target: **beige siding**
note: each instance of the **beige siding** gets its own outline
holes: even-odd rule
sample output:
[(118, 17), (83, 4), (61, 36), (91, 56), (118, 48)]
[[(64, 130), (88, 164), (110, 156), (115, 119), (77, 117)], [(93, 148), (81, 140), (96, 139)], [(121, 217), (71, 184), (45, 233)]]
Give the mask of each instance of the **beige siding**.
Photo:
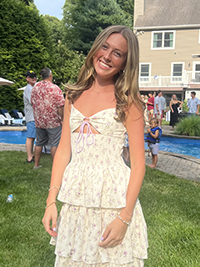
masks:
[(200, 58), (192, 58), (192, 54), (200, 54), (199, 34), (199, 29), (193, 29), (185, 30), (179, 30), (175, 31), (175, 48), (166, 50), (155, 50), (151, 49), (152, 36), (152, 32), (148, 31), (142, 35), (138, 36), (140, 47), (140, 63), (144, 62), (145, 63), (151, 63), (151, 76), (159, 75), (166, 76), (171, 76), (171, 62), (184, 62), (186, 71), (193, 71), (193, 62), (200, 61)]
[(144, 13), (144, 1), (146, 0), (135, 0), (134, 5), (134, 26), (135, 24), (135, 23), (139, 15), (143, 15)]

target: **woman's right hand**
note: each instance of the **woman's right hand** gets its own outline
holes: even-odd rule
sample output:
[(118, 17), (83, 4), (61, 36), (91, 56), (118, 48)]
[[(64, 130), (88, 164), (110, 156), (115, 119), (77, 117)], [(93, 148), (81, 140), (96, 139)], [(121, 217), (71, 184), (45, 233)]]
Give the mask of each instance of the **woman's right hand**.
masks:
[[(44, 216), (42, 220), (43, 226), (44, 224), (45, 229), (52, 237), (56, 237), (57, 235), (56, 231), (57, 223), (57, 210), (56, 203), (53, 204), (46, 209)], [(51, 222), (52, 220), (52, 224)]]

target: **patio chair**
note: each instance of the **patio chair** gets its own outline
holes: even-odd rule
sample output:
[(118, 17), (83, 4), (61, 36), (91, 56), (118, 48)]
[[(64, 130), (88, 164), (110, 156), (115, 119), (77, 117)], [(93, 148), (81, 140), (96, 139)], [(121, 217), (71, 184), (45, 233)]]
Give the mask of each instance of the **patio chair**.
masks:
[(8, 120), (8, 125), (11, 125), (14, 119), (15, 118), (12, 118), (7, 109), (1, 109), (1, 112), (4, 117)]
[(8, 119), (4, 116), (1, 114), (0, 115), (0, 124), (5, 125), (9, 124), (8, 123)]
[(11, 115), (12, 114), (14, 118), (13, 123), (14, 124), (26, 125), (25, 117), (23, 116), (22, 112), (20, 112), (16, 109), (15, 109), (11, 111)]

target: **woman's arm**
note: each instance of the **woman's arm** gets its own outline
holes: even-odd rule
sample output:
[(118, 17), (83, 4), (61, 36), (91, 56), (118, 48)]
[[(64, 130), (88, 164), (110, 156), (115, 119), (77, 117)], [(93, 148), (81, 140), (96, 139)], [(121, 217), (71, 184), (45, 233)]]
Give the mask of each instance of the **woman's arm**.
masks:
[[(130, 222), (133, 212), (135, 204), (141, 188), (145, 173), (145, 164), (144, 141), (144, 124), (143, 111), (138, 108), (135, 104), (132, 104), (126, 115), (126, 119), (125, 126), (126, 126), (129, 140), (130, 157), (131, 167), (131, 173), (126, 196), (126, 207), (121, 210), (120, 216), (125, 222)], [(114, 219), (108, 226), (103, 234), (102, 239), (103, 241), (98, 246), (105, 247), (113, 247), (120, 244), (123, 240), (128, 226), (124, 223), (118, 218)]]
[(181, 108), (183, 104), (183, 102), (179, 101), (177, 102), (181, 105), (178, 106)]
[(132, 104), (126, 115), (126, 120), (125, 127), (126, 125), (129, 141), (130, 160), (131, 168), (131, 173), (127, 191), (126, 200), (126, 208), (121, 210), (121, 217), (126, 221), (129, 219), (127, 213), (132, 215), (135, 204), (141, 188), (145, 173), (145, 168), (146, 170), (145, 164), (144, 141), (144, 122), (143, 111), (138, 108), (135, 104)]
[(170, 101), (170, 108), (172, 112), (173, 114), (174, 112), (174, 111), (172, 107), (172, 101)]
[[(64, 117), (61, 136), (60, 142), (58, 147), (54, 158), (51, 177), (50, 188), (52, 188), (49, 192), (48, 199), (47, 197), (46, 203), (47, 207), (50, 203), (51, 204), (46, 210), (42, 221), (44, 225), (46, 231), (52, 236), (56, 236), (55, 230), (54, 232), (52, 228), (56, 228), (57, 212), (56, 206), (54, 202), (56, 201), (56, 197), (58, 193), (58, 189), (56, 188), (60, 188), (63, 176), (64, 171), (69, 162), (71, 154), (71, 136), (69, 122), (70, 113), (68, 100), (66, 100), (64, 110)], [(50, 229), (50, 222), (52, 219), (52, 226)]]

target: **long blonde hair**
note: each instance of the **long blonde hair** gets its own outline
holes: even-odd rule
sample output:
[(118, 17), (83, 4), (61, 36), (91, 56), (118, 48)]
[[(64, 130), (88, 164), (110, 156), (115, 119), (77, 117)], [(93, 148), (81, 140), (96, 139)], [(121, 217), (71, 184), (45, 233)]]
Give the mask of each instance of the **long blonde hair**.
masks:
[(175, 96), (176, 97), (175, 101), (179, 101), (177, 99), (177, 96), (174, 94), (173, 94), (171, 99), (171, 103), (174, 104), (174, 101), (173, 96)]
[(95, 54), (102, 46), (110, 35), (114, 33), (120, 33), (126, 40), (128, 45), (128, 49), (126, 62), (124, 70), (116, 74), (114, 78), (115, 86), (116, 110), (117, 115), (116, 120), (119, 121), (124, 121), (125, 117), (125, 110), (128, 109), (133, 102), (140, 108), (142, 109), (144, 105), (140, 98), (139, 87), (138, 83), (139, 67), (139, 47), (137, 38), (132, 30), (131, 30), (125, 26), (118, 25), (114, 25), (106, 28), (99, 34), (95, 40), (91, 49), (86, 58), (85, 64), (82, 67), (79, 74), (77, 83), (73, 85), (68, 84), (66, 85), (67, 97), (70, 103), (74, 103), (82, 93), (84, 91), (89, 89), (92, 85), (95, 79), (95, 70), (93, 64), (93, 57)]

